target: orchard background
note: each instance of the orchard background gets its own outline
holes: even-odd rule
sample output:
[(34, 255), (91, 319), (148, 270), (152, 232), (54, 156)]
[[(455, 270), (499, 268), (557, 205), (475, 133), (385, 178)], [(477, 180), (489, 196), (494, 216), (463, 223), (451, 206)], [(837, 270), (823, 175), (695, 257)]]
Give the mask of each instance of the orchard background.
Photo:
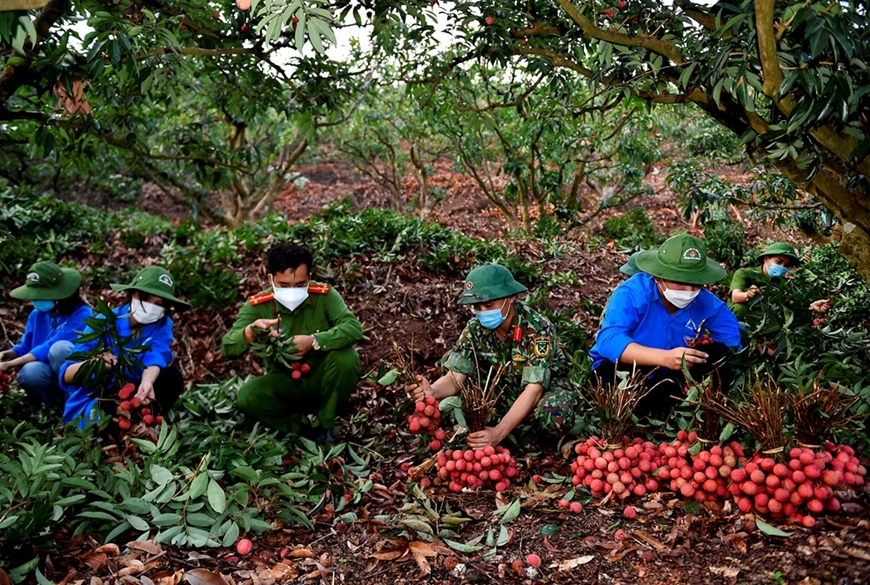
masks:
[[(15, 386), (0, 397), (0, 581), (53, 583), (236, 584), (286, 582), (594, 582), (852, 583), (870, 579), (868, 491), (846, 477), (870, 456), (865, 415), (870, 409), (870, 269), (868, 13), (858, 1), (821, 4), (766, 0), (736, 4), (621, 0), (617, 2), (265, 2), (13, 0), (0, 5), (0, 281), (4, 290), (18, 285), (27, 266), (44, 258), (80, 269), (89, 301), (119, 301), (108, 285), (128, 280), (144, 263), (166, 265), (195, 308), (176, 317), (176, 356), (190, 387), (160, 429), (143, 426), (96, 443), (94, 432), (59, 427), (60, 412), (31, 409)], [(752, 429), (714, 411), (701, 384), (670, 419), (641, 431), (673, 473), (682, 457), (704, 474), (719, 456), (781, 488), (778, 465), (842, 458), (843, 478), (812, 498), (827, 503), (810, 528), (741, 502), (744, 492), (699, 502), (657, 475), (623, 503), (583, 485), (578, 471), (593, 448), (586, 440), (632, 422), (611, 412), (589, 386), (587, 349), (626, 255), (683, 230), (704, 235), (710, 255), (733, 271), (771, 238), (795, 243), (809, 261), (780, 291), (770, 291), (748, 325), (747, 348), (770, 342), (774, 355), (745, 352), (730, 409), (768, 404), (780, 414), (781, 429)], [(572, 379), (586, 400), (574, 437), (555, 450), (509, 450), (520, 474), (508, 489), (455, 492), (434, 483), (436, 468), (420, 470), (430, 446), (407, 429), (413, 406), (388, 373), (399, 361), (394, 340), (419, 371), (431, 373), (469, 316), (453, 304), (464, 273), (484, 260), (502, 262), (530, 289), (529, 302), (554, 321), (573, 367)], [(244, 377), (262, 372), (256, 357), (222, 361), (218, 344), (244, 299), (265, 287), (264, 251), (286, 238), (314, 249), (318, 278), (337, 287), (366, 328), (360, 351), (366, 376), (343, 412), (335, 448), (283, 440), (235, 412), (233, 398)], [(29, 308), (4, 296), (0, 308), (3, 344), (19, 338)], [(737, 445), (750, 457), (764, 447), (787, 447), (768, 462), (737, 461)], [(823, 321), (806, 309), (810, 301), (827, 297), (835, 302)], [(799, 406), (822, 394), (833, 399), (808, 414)], [(823, 441), (854, 447), (855, 454), (824, 448)], [(790, 453), (800, 440), (816, 454)], [(456, 422), (446, 404), (442, 428)]]

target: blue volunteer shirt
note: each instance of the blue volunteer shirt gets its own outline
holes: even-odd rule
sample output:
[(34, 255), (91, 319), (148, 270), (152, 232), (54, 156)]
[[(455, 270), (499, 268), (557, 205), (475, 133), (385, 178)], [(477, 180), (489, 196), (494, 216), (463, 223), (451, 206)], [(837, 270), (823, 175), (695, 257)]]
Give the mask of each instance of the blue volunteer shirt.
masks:
[[(145, 367), (156, 366), (165, 369), (172, 361), (174, 356), (170, 348), (173, 340), (173, 321), (168, 317), (164, 317), (154, 323), (140, 326), (138, 336), (131, 339), (128, 347), (108, 346), (106, 351), (110, 351), (118, 358), (119, 353), (146, 346), (151, 348), (147, 351), (136, 355)], [(66, 384), (63, 379), (66, 370), (76, 362), (67, 360), (61, 368), (58, 382), (67, 395), (63, 418), (63, 423), (68, 423), (80, 417), (89, 417), (97, 402), (96, 397), (91, 397), (83, 387), (74, 383)], [(133, 333), (129, 320), (130, 306), (128, 304), (112, 310), (119, 317), (116, 322), (119, 334), (122, 339), (130, 337)], [(74, 346), (73, 352), (88, 352), (97, 345), (98, 340)], [(134, 383), (141, 381), (142, 370), (126, 371), (128, 379)], [(90, 333), (93, 329), (87, 328), (86, 333)]]
[(616, 363), (629, 344), (633, 342), (648, 347), (666, 350), (686, 346), (702, 330), (709, 330), (712, 340), (734, 348), (739, 348), (741, 343), (739, 323), (726, 304), (706, 289), (701, 289), (699, 296), (686, 307), (670, 315), (661, 298), (653, 277), (645, 273), (639, 273), (619, 285), (614, 291), (608, 303), (595, 344), (590, 351), (594, 370), (606, 360)]
[(48, 363), (48, 354), (51, 347), (55, 342), (64, 341), (74, 342), (81, 332), (85, 329), (84, 320), (94, 314), (92, 308), (86, 304), (82, 304), (69, 315), (59, 315), (55, 310), (43, 312), (34, 309), (30, 314), (26, 323), (25, 331), (19, 343), (11, 348), (18, 357), (28, 354), (34, 355), (39, 362)]

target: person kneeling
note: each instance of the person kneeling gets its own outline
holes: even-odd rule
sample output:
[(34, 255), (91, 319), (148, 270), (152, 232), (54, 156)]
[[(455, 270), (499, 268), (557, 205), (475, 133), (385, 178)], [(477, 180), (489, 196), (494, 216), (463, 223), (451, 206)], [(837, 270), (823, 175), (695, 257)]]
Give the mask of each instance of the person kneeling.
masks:
[(726, 392), (732, 379), (726, 360), (741, 344), (738, 320), (725, 304), (709, 291), (702, 289), (702, 285), (714, 283), (724, 278), (725, 270), (706, 255), (706, 247), (700, 239), (684, 234), (669, 237), (659, 249), (642, 252), (635, 261), (641, 272), (618, 286), (613, 292), (590, 354), (593, 360), (593, 381), (605, 385), (614, 384), (616, 370), (631, 372), (635, 367), (646, 376), (645, 385), (652, 390), (639, 404), (634, 413), (639, 417), (652, 414), (666, 416), (676, 402), (672, 397), (682, 395), (686, 380), (682, 370), (684, 360), (693, 378), (699, 381), (709, 375), (715, 375), (715, 381)]
[[(298, 435), (303, 414), (316, 413), (326, 442), (331, 442), (337, 408), (345, 402), (355, 389), (359, 379), (361, 363), (353, 345), (362, 339), (362, 325), (350, 311), (339, 293), (328, 285), (315, 283), (310, 280), (313, 257), (309, 249), (285, 243), (274, 246), (267, 254), (268, 272), (271, 289), (250, 297), (243, 305), (233, 326), (224, 336), (221, 347), (224, 357), (233, 358), (242, 354), (256, 342), (265, 344), (270, 336), (290, 347), (289, 355), (275, 356), (263, 355), (267, 373), (244, 384), (239, 391), (236, 404), (243, 412), (280, 431)], [(299, 370), (282, 363), (299, 365)]]
[(62, 268), (51, 262), (39, 262), (31, 266), (24, 285), (11, 291), (11, 297), (32, 302), (34, 309), (29, 316), (20, 342), (0, 355), (0, 373), (18, 368), (17, 382), (31, 400), (49, 406), (63, 403), (65, 396), (58, 383), (58, 372), (73, 348), (73, 342), (84, 328), (84, 320), (93, 315), (93, 311), (80, 296), (81, 274), (75, 269)]
[[(114, 310), (117, 335), (104, 335), (99, 339), (79, 343), (74, 347), (72, 355), (92, 352), (100, 342), (105, 344), (102, 354), (92, 360), (103, 360), (108, 379), (79, 380), (76, 375), (86, 362), (67, 360), (60, 370), (60, 384), (67, 394), (63, 418), (64, 424), (82, 418), (81, 427), (86, 420), (94, 418), (94, 409), (100, 406), (99, 398), (116, 395), (126, 383), (132, 383), (137, 390), (133, 397), (152, 411), (152, 416), (167, 412), (183, 392), (184, 384), (182, 375), (176, 368), (170, 367), (174, 356), (170, 348), (173, 340), (173, 321), (166, 313), (167, 305), (185, 309), (191, 305), (175, 297), (175, 286), (171, 275), (162, 267), (155, 266), (142, 269), (129, 285), (111, 284), (112, 290), (129, 292), (128, 302)], [(88, 327), (81, 336), (86, 339), (96, 331)], [(120, 346), (115, 337), (126, 342)], [(98, 314), (97, 319), (104, 320), (104, 316)]]
[(419, 375), (416, 383), (405, 388), (417, 402), (433, 395), (438, 400), (460, 394), (462, 384), (471, 383), (484, 386), (488, 377), (502, 367), (503, 373), (496, 388), (495, 414), (501, 418), (496, 425), (468, 434), (468, 446), (475, 449), (498, 445), (517, 428), (531, 432), (531, 439), (549, 438), (555, 441), (572, 430), (576, 414), (577, 394), (566, 383), (568, 372), (565, 357), (557, 343), (555, 329), (547, 319), (517, 299), (517, 295), (527, 291), (504, 266), (489, 264), (473, 269), (466, 277), (458, 304), (472, 306), (475, 316), (466, 326), (452, 350), (442, 358), (442, 366), (447, 372), (432, 384)]

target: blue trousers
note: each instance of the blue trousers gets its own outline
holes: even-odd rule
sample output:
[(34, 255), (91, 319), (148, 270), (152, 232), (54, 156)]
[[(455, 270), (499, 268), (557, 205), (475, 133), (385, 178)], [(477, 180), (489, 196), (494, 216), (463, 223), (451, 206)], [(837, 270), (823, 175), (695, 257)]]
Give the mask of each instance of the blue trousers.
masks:
[(58, 383), (59, 370), (73, 348), (73, 343), (63, 340), (52, 344), (48, 356), (48, 363), (36, 361), (28, 363), (21, 367), (17, 375), (18, 384), (32, 400), (38, 401), (47, 406), (63, 403), (65, 396)]

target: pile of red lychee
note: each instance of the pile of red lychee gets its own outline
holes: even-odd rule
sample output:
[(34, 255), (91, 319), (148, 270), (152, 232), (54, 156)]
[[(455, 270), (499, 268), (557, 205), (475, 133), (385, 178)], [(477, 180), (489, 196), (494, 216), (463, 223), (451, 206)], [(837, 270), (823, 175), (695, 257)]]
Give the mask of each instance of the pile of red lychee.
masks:
[(128, 430), (132, 427), (131, 417), (134, 412), (138, 412), (142, 421), (146, 426), (159, 425), (163, 423), (163, 417), (159, 415), (153, 415), (150, 408), (142, 405), (141, 401), (138, 397), (134, 396), (135, 388), (134, 384), (128, 383), (117, 393), (121, 400), (118, 411), (119, 418), (118, 423), (121, 430)]
[(662, 463), (663, 456), (652, 442), (645, 442), (638, 438), (623, 448), (608, 449), (602, 441), (594, 437), (575, 445), (575, 451), (578, 456), (571, 467), (574, 474), (572, 481), (574, 485), (588, 487), (594, 497), (606, 496), (612, 492), (615, 497), (624, 500), (632, 495), (639, 496), (659, 490), (659, 483), (654, 475)]
[(739, 509), (744, 513), (755, 512), (778, 518), (787, 518), (806, 527), (814, 527), (817, 516), (825, 511), (836, 511), (840, 509), (840, 502), (834, 495), (835, 491), (853, 487), (861, 487), (865, 484), (866, 468), (860, 464), (850, 446), (838, 446), (828, 442), (820, 453), (806, 447), (794, 447), (789, 451), (787, 463), (778, 463), (771, 457), (757, 455), (742, 468), (733, 470), (730, 475), (731, 482), (730, 491), (736, 497)]
[(464, 487), (473, 488), (493, 487), (497, 491), (505, 491), (510, 485), (512, 479), (518, 476), (519, 472), (516, 461), (508, 449), (500, 446), (488, 446), (482, 449), (448, 450), (437, 455), (437, 474), (435, 482), (441, 484), (448, 482), (449, 489), (454, 492), (460, 492)]
[(446, 433), (443, 429), (439, 429), (441, 418), (441, 414), (437, 400), (432, 396), (427, 396), (424, 400), (416, 403), (414, 413), (408, 416), (409, 431), (413, 434), (421, 434), (425, 433), (432, 438), (429, 447), (431, 451), (437, 451), (441, 449), (442, 443), (446, 438)]
[(729, 498), (729, 487), (731, 472), (737, 468), (738, 464), (745, 461), (743, 448), (739, 443), (735, 442), (723, 447), (716, 445), (707, 450), (703, 450), (691, 455), (689, 450), (695, 437), (693, 433), (689, 434), (680, 430), (677, 440), (671, 443), (662, 443), (659, 447), (663, 465), (658, 471), (658, 478), (673, 491), (688, 500), (717, 503)]
[(291, 369), (291, 378), (294, 380), (300, 380), (303, 376), (308, 374), (311, 370), (310, 365), (306, 363), (302, 363), (298, 361), (294, 361), (290, 363)]

